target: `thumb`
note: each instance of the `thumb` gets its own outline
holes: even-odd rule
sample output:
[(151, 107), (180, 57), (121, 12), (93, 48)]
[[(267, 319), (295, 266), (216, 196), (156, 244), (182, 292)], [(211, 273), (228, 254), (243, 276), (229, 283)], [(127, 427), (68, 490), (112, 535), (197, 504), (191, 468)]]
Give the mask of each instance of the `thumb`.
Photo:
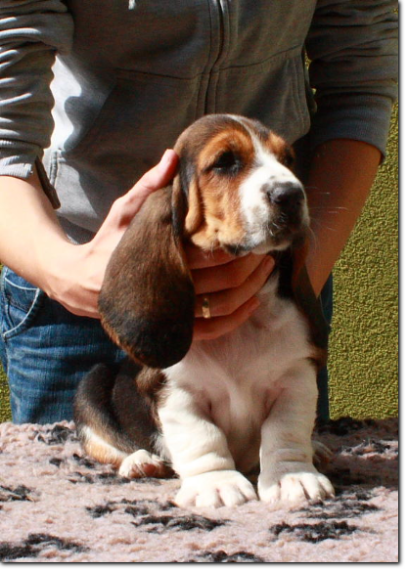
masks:
[(147, 197), (153, 192), (170, 184), (176, 173), (178, 164), (178, 155), (172, 150), (166, 150), (159, 163), (144, 174), (134, 186), (125, 194), (121, 197), (115, 200), (109, 212), (98, 233), (102, 235), (107, 231), (115, 230), (122, 234), (140, 209)]
[(103, 241), (108, 237), (115, 236), (114, 243), (118, 242), (125, 230), (139, 210), (146, 199), (151, 193), (170, 184), (176, 173), (178, 164), (178, 155), (172, 150), (166, 150), (159, 163), (143, 175), (130, 191), (121, 197), (115, 200), (107, 216), (93, 240), (95, 242)]
[(126, 211), (126, 214), (132, 218), (138, 211), (149, 194), (170, 184), (176, 173), (178, 164), (178, 155), (172, 149), (167, 149), (158, 164), (144, 174), (139, 181), (135, 184), (133, 188), (122, 197)]

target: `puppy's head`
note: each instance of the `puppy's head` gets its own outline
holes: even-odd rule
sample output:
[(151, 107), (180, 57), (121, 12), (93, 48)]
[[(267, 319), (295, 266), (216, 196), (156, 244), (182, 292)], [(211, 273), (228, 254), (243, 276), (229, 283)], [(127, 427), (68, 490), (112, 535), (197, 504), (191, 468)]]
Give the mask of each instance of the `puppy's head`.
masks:
[(303, 187), (290, 169), (293, 160), (292, 151), (284, 141), (257, 122), (236, 116), (226, 115), (209, 115), (197, 121), (181, 135), (174, 147), (180, 158), (179, 172), (172, 186), (152, 194), (135, 217), (115, 251), (107, 268), (99, 302), (103, 325), (116, 343), (123, 348), (137, 361), (154, 368), (165, 368), (181, 360), (187, 352), (192, 341), (194, 314), (194, 289), (182, 246), (187, 239), (207, 252), (220, 247), (237, 256), (250, 252), (263, 253), (286, 249), (304, 233), (308, 223), (308, 214)]
[(285, 141), (258, 122), (237, 116), (225, 115), (211, 115), (198, 120), (181, 135), (175, 148), (181, 157), (180, 182), (188, 203), (188, 211), (185, 221), (184, 236), (203, 249), (210, 250), (220, 247), (236, 255), (250, 252), (261, 253), (285, 249), (304, 235), (309, 223), (308, 211), (303, 186), (291, 170), (294, 160), (292, 149)]

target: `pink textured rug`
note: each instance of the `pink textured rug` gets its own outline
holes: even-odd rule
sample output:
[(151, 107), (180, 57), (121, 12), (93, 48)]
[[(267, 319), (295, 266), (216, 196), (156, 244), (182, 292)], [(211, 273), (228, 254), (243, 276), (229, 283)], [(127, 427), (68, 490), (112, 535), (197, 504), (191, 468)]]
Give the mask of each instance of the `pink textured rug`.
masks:
[(176, 506), (171, 502), (178, 485), (177, 479), (165, 480), (147, 479), (132, 481), (116, 476), (109, 467), (90, 462), (83, 454), (77, 441), (72, 422), (44, 426), (0, 424), (0, 560), (18, 562), (373, 562), (398, 562), (398, 511), (397, 420), (361, 421), (344, 418), (320, 427), (318, 438), (335, 452), (335, 457), (325, 470), (336, 487), (337, 497), (324, 503), (315, 503), (303, 509), (272, 511), (266, 504), (251, 502), (238, 508), (204, 509), (189, 512)]

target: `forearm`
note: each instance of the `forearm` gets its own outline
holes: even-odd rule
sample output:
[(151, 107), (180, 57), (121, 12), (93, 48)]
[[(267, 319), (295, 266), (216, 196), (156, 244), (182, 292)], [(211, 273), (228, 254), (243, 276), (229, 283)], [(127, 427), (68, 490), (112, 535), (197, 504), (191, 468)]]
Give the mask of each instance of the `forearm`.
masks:
[(307, 190), (311, 219), (311, 227), (312, 233), (307, 260), (307, 266), (311, 282), (316, 294), (319, 295), (334, 265), (347, 241), (362, 210), (374, 180), (381, 157), (380, 151), (375, 147), (363, 142), (345, 139), (330, 140), (317, 148), (312, 163), (307, 186)]
[(98, 299), (106, 267), (111, 255), (121, 238), (129, 223), (136, 214), (149, 194), (160, 188), (167, 186), (175, 175), (178, 161), (177, 155), (172, 151), (167, 151), (163, 156), (161, 162), (145, 174), (128, 192), (113, 203), (108, 215), (93, 239), (86, 244), (75, 245), (66, 236), (49, 201), (42, 190), (38, 179), (35, 174), (27, 181), (12, 177), (0, 177), (0, 209), (1, 213), (0, 236), (0, 260), (30, 282), (44, 290), (51, 298), (56, 300), (73, 313), (84, 316), (99, 318)]
[(41, 188), (37, 175), (33, 174), (28, 180), (5, 176), (0, 177), (0, 209), (1, 213), (0, 236), (0, 259), (2, 263), (10, 267), (20, 275), (29, 281), (45, 290), (48, 290), (47, 268), (53, 267), (53, 257), (62, 255), (65, 250), (73, 247), (60, 226), (55, 213), (48, 199)]

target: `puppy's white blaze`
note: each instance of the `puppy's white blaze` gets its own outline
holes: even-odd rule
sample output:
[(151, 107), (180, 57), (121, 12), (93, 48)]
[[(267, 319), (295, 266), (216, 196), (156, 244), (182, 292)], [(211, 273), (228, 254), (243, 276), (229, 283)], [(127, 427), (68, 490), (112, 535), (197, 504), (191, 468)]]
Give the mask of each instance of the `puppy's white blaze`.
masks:
[[(279, 162), (276, 156), (266, 149), (254, 133), (249, 130), (255, 152), (255, 156), (253, 170), (241, 185), (239, 189), (241, 212), (247, 231), (250, 246), (260, 245), (253, 252), (260, 253), (267, 252), (270, 248), (274, 228), (270, 224), (270, 205), (265, 188), (273, 189), (273, 184), (277, 185), (286, 182), (299, 183), (298, 179), (289, 169)], [(309, 222), (308, 208), (304, 203), (303, 216), (305, 225)], [(287, 247), (289, 243), (283, 243), (274, 248), (281, 250)]]

